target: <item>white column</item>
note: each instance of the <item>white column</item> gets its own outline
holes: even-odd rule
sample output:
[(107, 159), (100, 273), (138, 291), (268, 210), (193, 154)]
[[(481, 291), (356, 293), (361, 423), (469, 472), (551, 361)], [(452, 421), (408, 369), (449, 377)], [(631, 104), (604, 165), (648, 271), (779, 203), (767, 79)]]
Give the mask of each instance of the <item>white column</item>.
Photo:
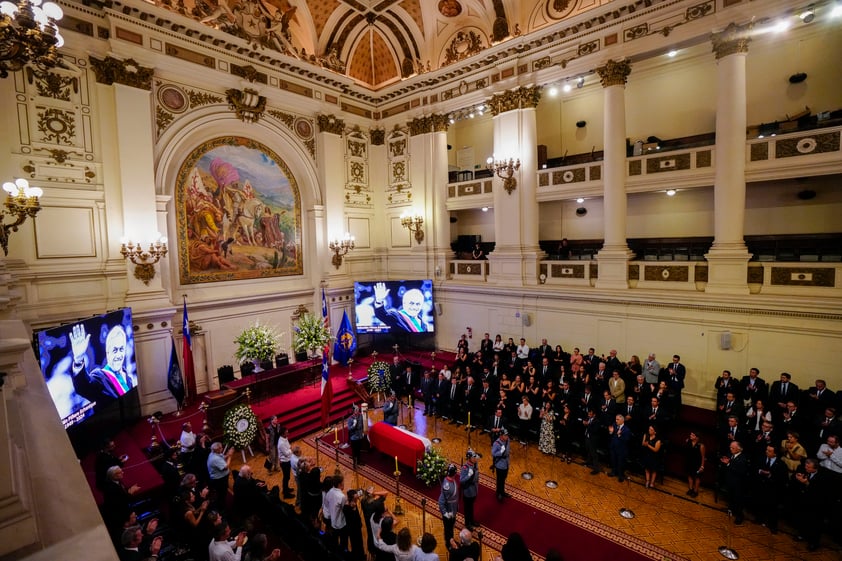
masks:
[(597, 288), (628, 289), (628, 262), (633, 256), (627, 245), (626, 234), (627, 197), (625, 184), (626, 176), (626, 128), (624, 91), (626, 80), (631, 70), (629, 62), (624, 60), (617, 62), (609, 60), (605, 65), (596, 69), (604, 89), (604, 153), (603, 168), (604, 202), (604, 244), (597, 256), (599, 266), (596, 284)]
[(449, 213), (446, 206), (448, 189), (447, 118), (443, 115), (433, 115), (433, 131), (431, 137), (430, 167), (431, 171), (431, 192), (428, 198), (430, 227), (432, 238), (431, 266), (435, 281), (444, 280), (448, 266), (448, 262), (452, 255), (452, 251), (450, 247), (450, 228)]
[(747, 264), (750, 257), (744, 242), (746, 134), (746, 56), (748, 49), (748, 27), (742, 27), (731, 24), (722, 32), (713, 35), (712, 40), (717, 61), (717, 101), (714, 192), (714, 242), (706, 258), (709, 264), (708, 281), (705, 292), (732, 294), (748, 294), (747, 275)]
[(511, 177), (516, 181), (506, 190), (504, 179), (494, 176), (494, 204), (495, 248), (488, 256), (490, 268), (489, 282), (507, 285), (538, 285), (538, 263), (545, 255), (539, 248), (539, 206), (537, 200), (537, 137), (535, 109), (540, 99), (540, 87), (523, 87), (494, 96), (488, 103), (493, 113), (494, 158), (499, 161), (512, 159), (520, 160), (520, 168)]
[(345, 153), (343, 141), (344, 121), (332, 116), (319, 116), (318, 122), (320, 131), (318, 135), (317, 150), (318, 161), (322, 163), (319, 167), (319, 178), (324, 199), (320, 201), (313, 201), (314, 205), (308, 211), (311, 220), (315, 219), (315, 237), (316, 247), (314, 255), (317, 262), (315, 269), (318, 278), (324, 279), (330, 276), (339, 276), (346, 275), (348, 271), (348, 264), (345, 260), (338, 270), (331, 262), (332, 255), (329, 250), (328, 245), (330, 239), (342, 238), (348, 229), (348, 224), (345, 214), (344, 196), (345, 174)]

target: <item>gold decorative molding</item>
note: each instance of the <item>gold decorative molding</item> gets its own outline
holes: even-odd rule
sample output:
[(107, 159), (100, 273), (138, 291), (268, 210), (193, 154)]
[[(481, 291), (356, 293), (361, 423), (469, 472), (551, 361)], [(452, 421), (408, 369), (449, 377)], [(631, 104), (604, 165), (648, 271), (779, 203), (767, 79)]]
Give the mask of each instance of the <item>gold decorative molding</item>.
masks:
[(473, 31), (459, 31), (446, 49), (444, 65), (450, 64), (470, 57), (482, 51), (486, 47), (483, 43), (482, 37)]
[(738, 25), (732, 22), (723, 31), (711, 34), (712, 49), (717, 60), (733, 54), (748, 53), (748, 45), (751, 40), (750, 33), (754, 25), (753, 21), (743, 25)]
[(447, 132), (449, 125), (449, 118), (445, 115), (435, 114), (430, 116), (430, 119), (433, 132)]
[(385, 129), (381, 128), (377, 128), (373, 129), (370, 129), (369, 133), (370, 141), (371, 145), (377, 146), (381, 146), (385, 144)]
[(71, 89), (74, 94), (79, 94), (79, 81), (78, 77), (63, 76), (59, 74), (45, 70), (38, 71), (29, 65), (26, 69), (27, 81), (35, 86), (39, 96), (48, 97), (64, 101), (71, 101)]
[(431, 131), (431, 125), (429, 117), (422, 117), (413, 119), (407, 123), (408, 128), (410, 136), (415, 136), (427, 133)]
[(98, 83), (109, 85), (116, 83), (140, 89), (148, 90), (152, 90), (152, 80), (155, 69), (143, 67), (133, 59), (120, 60), (110, 56), (105, 57), (107, 58), (101, 60), (94, 57), (90, 57), (90, 63)]
[(627, 78), (631, 71), (631, 67), (630, 62), (626, 59), (618, 61), (609, 60), (602, 66), (596, 68), (595, 70), (600, 77), (601, 85), (605, 88), (616, 85), (624, 86), (627, 82)]
[(339, 135), (343, 134), (345, 127), (345, 122), (333, 115), (317, 115), (317, 122), (320, 132), (325, 132)]
[(517, 89), (504, 92), (493, 96), (487, 103), (493, 115), (496, 116), (505, 112), (518, 109), (533, 108), (537, 107), (541, 97), (542, 86), (535, 86), (531, 87), (521, 87)]
[(230, 109), (234, 111), (237, 117), (242, 121), (248, 123), (256, 123), (262, 116), (265, 110), (267, 101), (266, 97), (261, 95), (256, 90), (249, 88), (242, 90), (232, 89), (226, 90), (226, 96)]

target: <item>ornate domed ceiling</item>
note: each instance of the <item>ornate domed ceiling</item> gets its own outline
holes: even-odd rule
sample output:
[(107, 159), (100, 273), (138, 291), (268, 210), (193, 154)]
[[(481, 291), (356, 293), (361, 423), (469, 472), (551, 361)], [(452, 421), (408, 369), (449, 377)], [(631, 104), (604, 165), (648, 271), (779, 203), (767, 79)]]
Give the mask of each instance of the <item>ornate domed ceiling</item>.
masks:
[(161, 7), (181, 14), (248, 41), (255, 49), (271, 50), (345, 75), (371, 89), (377, 89), (412, 75), (431, 71), (467, 58), (494, 44), (611, 2), (607, 0), (146, 0)]

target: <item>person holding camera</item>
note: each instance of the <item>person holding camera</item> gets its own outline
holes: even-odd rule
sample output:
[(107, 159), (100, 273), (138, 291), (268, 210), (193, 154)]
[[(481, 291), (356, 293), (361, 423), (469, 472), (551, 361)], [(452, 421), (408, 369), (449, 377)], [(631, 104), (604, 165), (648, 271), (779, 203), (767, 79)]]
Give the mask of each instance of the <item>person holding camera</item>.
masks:
[(460, 484), (463, 501), (465, 522), (466, 527), (473, 530), (476, 525), (474, 517), (474, 504), (477, 498), (479, 478), (478, 459), (483, 456), (479, 453), (469, 449), (466, 454), (466, 463), (461, 467), (460, 478)]
[(450, 464), (447, 469), (445, 478), (442, 481), (440, 495), (438, 501), (439, 509), (442, 515), (445, 543), (449, 543), (454, 535), (454, 529), (458, 507), (458, 492), (456, 476), (458, 472), (458, 467), (454, 464)]

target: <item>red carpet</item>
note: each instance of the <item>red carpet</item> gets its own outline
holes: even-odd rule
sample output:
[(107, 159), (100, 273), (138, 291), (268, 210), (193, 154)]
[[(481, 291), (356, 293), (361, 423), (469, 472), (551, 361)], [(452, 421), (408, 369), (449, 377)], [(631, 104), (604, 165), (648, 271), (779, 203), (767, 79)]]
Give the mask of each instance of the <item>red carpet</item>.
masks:
[[(604, 561), (683, 560), (684, 558), (543, 499), (513, 488), (508, 489), (512, 496), (501, 505), (496, 501), (493, 476), (482, 474), (480, 491), (475, 506), (475, 515), (482, 524), (485, 544), (499, 550), (512, 532), (519, 532), (536, 557), (542, 557), (551, 546), (558, 549), (566, 561)], [(428, 488), (418, 479), (411, 475), (401, 477), (401, 498), (419, 506), (423, 497), (427, 498), (427, 513), (435, 518), (427, 526), (437, 537), (441, 537), (440, 515), (437, 506), (439, 486)], [(391, 492), (395, 492), (395, 479), (391, 474), (394, 468), (393, 458), (373, 450), (361, 458), (365, 465), (358, 468), (360, 475), (375, 481)], [(335, 454), (331, 437), (320, 442), (320, 449), (331, 457)], [(352, 466), (347, 450), (343, 450), (339, 460), (347, 467)], [(457, 528), (463, 527), (464, 519), (459, 513)]]

